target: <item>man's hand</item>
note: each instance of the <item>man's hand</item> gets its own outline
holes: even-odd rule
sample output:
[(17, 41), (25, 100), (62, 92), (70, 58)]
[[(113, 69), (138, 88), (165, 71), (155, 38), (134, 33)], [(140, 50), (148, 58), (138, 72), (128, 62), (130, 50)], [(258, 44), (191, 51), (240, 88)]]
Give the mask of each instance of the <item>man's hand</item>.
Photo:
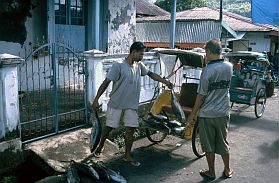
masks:
[(167, 80), (166, 84), (170, 90), (171, 89), (173, 88), (173, 84), (169, 81)]
[(188, 118), (187, 121), (186, 125), (187, 124), (191, 124), (191, 125), (195, 124), (195, 123), (197, 119), (197, 115), (195, 115), (192, 113), (191, 113)]
[(96, 98), (93, 102), (92, 107), (94, 111), (97, 111), (98, 110), (100, 106), (97, 99)]

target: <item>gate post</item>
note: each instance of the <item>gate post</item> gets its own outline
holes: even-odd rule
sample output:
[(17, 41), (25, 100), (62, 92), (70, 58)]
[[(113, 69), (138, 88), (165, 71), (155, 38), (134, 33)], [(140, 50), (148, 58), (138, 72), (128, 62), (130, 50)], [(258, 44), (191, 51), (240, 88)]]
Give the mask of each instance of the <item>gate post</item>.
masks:
[(0, 153), (7, 149), (16, 150), (18, 149), (21, 150), (20, 130), (20, 126), (19, 124), (20, 120), (19, 111), (18, 86), (18, 79), (17, 66), (24, 60), (19, 57), (13, 55), (7, 54), (0, 54)]
[[(94, 50), (89, 50), (85, 52), (84, 51), (87, 63), (87, 69), (88, 77), (86, 85), (87, 85), (87, 97), (88, 103), (92, 104), (93, 102), (94, 97), (96, 96), (97, 90), (103, 81), (104, 78), (102, 77), (103, 75), (103, 60), (107, 55), (107, 54), (101, 51), (93, 49)], [(87, 107), (91, 107), (91, 104), (90, 106)]]

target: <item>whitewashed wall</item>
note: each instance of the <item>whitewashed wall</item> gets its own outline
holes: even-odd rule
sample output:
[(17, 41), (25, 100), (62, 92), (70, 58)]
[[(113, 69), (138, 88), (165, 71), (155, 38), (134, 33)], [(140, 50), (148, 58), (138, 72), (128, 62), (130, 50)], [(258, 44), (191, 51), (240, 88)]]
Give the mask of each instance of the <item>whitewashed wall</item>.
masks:
[(18, 78), (16, 65), (22, 61), (20, 58), (13, 55), (7, 54), (0, 54), (0, 139), (2, 139), (7, 133), (12, 132), (18, 129), (19, 121), (19, 111), (18, 90)]
[(267, 51), (267, 52), (270, 51), (270, 39), (267, 35), (266, 37), (264, 32), (258, 32), (252, 33), (254, 32), (247, 32), (243, 38), (243, 39), (248, 40), (249, 40), (249, 45), (252, 49), (252, 51), (260, 52)]
[[(53, 82), (53, 73), (51, 61), (49, 56), (47, 56), (38, 58), (33, 60), (29, 59), (18, 67), (19, 82), (19, 86), (21, 91), (35, 91), (48, 89), (52, 88)], [(78, 69), (77, 62), (77, 58), (74, 57), (67, 59), (61, 57), (56, 60), (57, 80), (58, 87), (63, 88), (74, 88), (77, 90), (83, 90), (84, 88), (83, 82), (83, 78), (80, 72), (83, 69), (81, 64)]]
[(136, 38), (135, 35), (136, 17), (136, 13), (135, 0), (109, 0), (109, 16), (110, 16), (108, 28), (108, 52), (109, 54), (120, 53), (128, 53), (130, 45), (134, 42)]
[[(2, 96), (1, 104), (2, 113), (0, 119), (0, 124), (2, 124), (2, 127), (0, 127), (0, 139), (5, 136), (5, 133), (10, 132), (11, 132), (17, 129), (19, 122), (19, 113), (18, 94), (17, 73), (16, 67), (12, 67), (14, 68), (9, 68), (1, 69), (0, 75), (1, 75), (0, 79), (3, 83), (1, 87)], [(4, 100), (6, 102), (2, 103)]]
[[(118, 54), (110, 55), (94, 50), (86, 51), (86, 55), (88, 63), (88, 70), (89, 74), (88, 83), (88, 98), (90, 103), (92, 103), (96, 94), (98, 89), (105, 78), (107, 73), (111, 67), (114, 62), (121, 61), (125, 59), (128, 54)], [(154, 89), (156, 82), (147, 76), (142, 77), (141, 85), (140, 102), (144, 102), (151, 99), (154, 93)], [(160, 64), (158, 57), (155, 53), (146, 53), (142, 61), (149, 69), (153, 72), (164, 75), (164, 73), (161, 73)], [(99, 101), (102, 105), (102, 110), (106, 112), (110, 92), (112, 88), (112, 82), (108, 88), (101, 97)], [(161, 67), (165, 68), (164, 66)]]
[(24, 45), (20, 45), (19, 43), (9, 42), (4, 41), (0, 41), (0, 54), (6, 53), (19, 56), (24, 56), (25, 52), (24, 47), (27, 46), (28, 46), (29, 42), (33, 43), (33, 39), (32, 32), (33, 34), (32, 25), (32, 20), (31, 18), (27, 18), (27, 21), (25, 23), (26, 30), (27, 32), (27, 36)]

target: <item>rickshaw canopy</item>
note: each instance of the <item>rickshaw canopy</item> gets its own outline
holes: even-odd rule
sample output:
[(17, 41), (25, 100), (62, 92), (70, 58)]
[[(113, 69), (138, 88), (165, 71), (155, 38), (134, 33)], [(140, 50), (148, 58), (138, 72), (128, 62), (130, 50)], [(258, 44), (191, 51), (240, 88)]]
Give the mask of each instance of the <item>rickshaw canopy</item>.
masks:
[(152, 50), (159, 54), (173, 55), (177, 56), (177, 59), (179, 59), (182, 65), (187, 66), (195, 67), (195, 68), (199, 67), (200, 68), (204, 67), (204, 59), (205, 53), (202, 53), (188, 50), (172, 49), (157, 48), (157, 49)]
[(230, 52), (226, 54), (226, 57), (229, 58), (238, 58), (240, 59), (250, 61), (248, 60), (255, 61), (264, 61), (265, 59), (265, 54), (257, 52), (245, 51), (238, 51), (236, 52)]

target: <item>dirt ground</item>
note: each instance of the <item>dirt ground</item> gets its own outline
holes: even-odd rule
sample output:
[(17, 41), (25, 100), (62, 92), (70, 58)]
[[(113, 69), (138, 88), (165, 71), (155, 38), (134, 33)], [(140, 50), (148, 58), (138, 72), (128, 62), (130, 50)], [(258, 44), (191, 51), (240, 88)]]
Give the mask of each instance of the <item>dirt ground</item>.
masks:
[[(231, 150), (231, 166), (235, 172), (233, 178), (229, 179), (224, 179), (221, 177), (223, 169), (223, 164), (220, 156), (216, 156), (216, 174), (217, 178), (214, 182), (263, 183), (261, 182), (272, 183), (277, 182), (279, 177), (279, 162), (278, 158), (279, 144), (279, 132), (278, 95), (278, 86), (275, 91), (275, 96), (268, 98), (266, 110), (264, 114), (261, 118), (257, 119), (254, 113), (254, 107), (247, 107), (240, 105), (234, 106), (231, 116), (231, 121), (229, 129), (229, 139)], [(207, 167), (205, 158), (197, 159), (192, 151), (191, 142), (187, 141), (171, 136), (168, 136), (161, 144), (153, 144), (145, 138), (135, 142), (133, 151), (135, 158), (143, 164), (139, 167), (134, 167), (122, 161), (120, 155), (108, 161), (107, 165), (116, 170), (126, 177), (128, 182), (135, 183), (149, 182), (152, 183), (163, 182), (167, 183), (198, 182), (208, 182), (199, 175), (199, 170)]]
[[(279, 142), (279, 126), (278, 99), (279, 91), (277, 87), (273, 96), (267, 100), (267, 106), (265, 112), (261, 118), (256, 118), (254, 112), (254, 106), (248, 107), (241, 105), (237, 105), (233, 108), (231, 116), (231, 122), (229, 128), (229, 141), (231, 149), (231, 166), (235, 173), (232, 179), (222, 179), (223, 164), (220, 156), (216, 156), (216, 180), (211, 182), (263, 183), (262, 182), (270, 183), (277, 182), (279, 177), (279, 162), (278, 158)], [(194, 155), (191, 145), (191, 141), (187, 141), (173, 136), (167, 136), (165, 140), (159, 144), (153, 144), (146, 138), (135, 141), (133, 148), (133, 154), (135, 158), (142, 163), (140, 167), (135, 167), (122, 160), (122, 150), (119, 151), (113, 144), (107, 145), (102, 158), (93, 158), (92, 161), (103, 161), (105, 165), (119, 172), (126, 178), (128, 183), (140, 183), (144, 182), (155, 183), (159, 182), (170, 183), (186, 183), (208, 182), (199, 175), (199, 170), (207, 167), (206, 161), (204, 157), (199, 159)], [(60, 169), (67, 166), (67, 162), (72, 159), (77, 160), (81, 160), (90, 154), (88, 145), (89, 139), (90, 129), (83, 129), (79, 131), (68, 132), (64, 134), (29, 144), (29, 149), (33, 150), (50, 164), (57, 164)]]

